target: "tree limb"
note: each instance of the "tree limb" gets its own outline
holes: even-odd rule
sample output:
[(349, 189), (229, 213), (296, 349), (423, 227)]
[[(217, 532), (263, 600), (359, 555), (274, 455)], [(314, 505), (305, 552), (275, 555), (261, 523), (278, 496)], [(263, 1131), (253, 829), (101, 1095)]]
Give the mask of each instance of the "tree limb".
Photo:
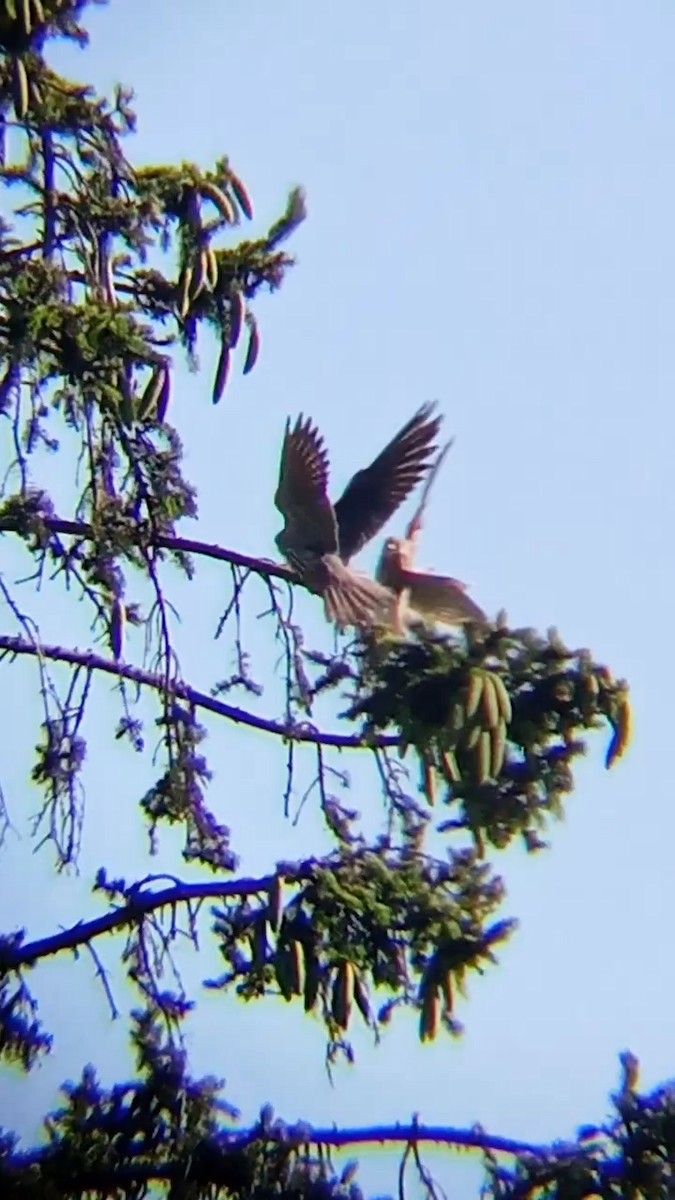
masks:
[[(273, 1129), (262, 1132), (259, 1124), (238, 1133), (223, 1132), (219, 1135), (217, 1145), (204, 1144), (203, 1152), (212, 1169), (218, 1159), (222, 1171), (230, 1156), (241, 1154), (247, 1147), (263, 1139), (267, 1145), (274, 1142), (282, 1146), (302, 1146), (344, 1148), (362, 1145), (395, 1146), (403, 1144), (425, 1145), (440, 1145), (514, 1156), (532, 1156), (543, 1163), (552, 1161), (572, 1161), (580, 1156), (580, 1147), (575, 1144), (540, 1145), (489, 1134), (477, 1128), (465, 1129), (449, 1126), (422, 1125), (414, 1123), (348, 1128), (313, 1128), (305, 1123), (287, 1127), (283, 1134)], [(180, 1159), (159, 1162), (122, 1164), (108, 1168), (94, 1167), (91, 1172), (78, 1172), (77, 1185), (81, 1188), (148, 1183), (154, 1180), (199, 1179), (202, 1165), (200, 1148), (192, 1151), (189, 1164)], [(50, 1158), (58, 1158), (58, 1145), (12, 1155), (12, 1166), (15, 1173), (42, 1164), (48, 1167)], [(608, 1176), (617, 1171), (611, 1160), (592, 1164)], [(584, 1151), (587, 1155), (599, 1147), (585, 1144)]]
[[(305, 586), (297, 575), (288, 567), (263, 558), (254, 557), (213, 544), (192, 539), (165, 535), (153, 535), (153, 544), (170, 551), (198, 555), (223, 561), (269, 578), (278, 578), (301, 587)], [(94, 540), (95, 536), (92, 526), (88, 523), (61, 519), (40, 514), (39, 520), (51, 532)], [(0, 532), (21, 532), (21, 521), (15, 516), (0, 517)]]
[[(274, 882), (275, 875), (257, 878), (199, 883), (177, 882), (173, 885), (156, 891), (142, 891), (138, 886), (128, 889), (129, 902), (114, 908), (100, 916), (89, 921), (81, 921), (69, 928), (22, 945), (0, 940), (0, 970), (12, 970), (33, 965), (36, 961), (90, 942), (105, 933), (110, 933), (134, 924), (139, 918), (159, 908), (208, 899), (221, 899), (234, 896), (242, 898), (268, 891)], [(297, 882), (308, 874), (306, 862), (297, 868), (287, 867), (284, 871), (284, 878), (289, 882)]]
[(396, 747), (399, 740), (396, 735), (384, 735), (366, 740), (364, 736), (322, 732), (309, 722), (283, 723), (263, 718), (236, 706), (229, 705), (193, 688), (185, 683), (175, 680), (167, 682), (163, 675), (154, 674), (137, 667), (101, 657), (90, 651), (79, 651), (57, 646), (34, 643), (17, 636), (0, 635), (0, 653), (31, 655), (40, 659), (47, 659), (102, 672), (132, 681), (141, 686), (148, 687), (239, 724), (280, 737), (286, 741), (326, 746), (341, 749)]

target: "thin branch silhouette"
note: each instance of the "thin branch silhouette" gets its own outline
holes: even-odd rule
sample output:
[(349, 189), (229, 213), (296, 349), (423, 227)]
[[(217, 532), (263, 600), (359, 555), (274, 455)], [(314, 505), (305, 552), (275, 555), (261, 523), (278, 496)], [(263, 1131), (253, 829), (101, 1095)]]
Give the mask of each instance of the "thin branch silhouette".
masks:
[[(530, 1156), (543, 1162), (573, 1160), (579, 1156), (579, 1146), (572, 1144), (537, 1144), (490, 1134), (478, 1128), (468, 1129), (449, 1126), (422, 1125), (415, 1121), (409, 1124), (378, 1125), (347, 1128), (315, 1128), (303, 1122), (296, 1127), (287, 1126), (282, 1133), (269, 1128), (262, 1135), (267, 1144), (275, 1142), (282, 1146), (305, 1146), (341, 1149), (362, 1145), (395, 1146), (403, 1144), (433, 1145), (514, 1156)], [(187, 1181), (193, 1172), (199, 1174), (199, 1152), (192, 1151), (190, 1167), (181, 1159), (160, 1163), (120, 1165), (109, 1169), (95, 1168), (90, 1177), (86, 1172), (78, 1172), (78, 1186), (84, 1188), (103, 1184), (147, 1183), (153, 1180), (168, 1180), (179, 1177)], [(212, 1147), (209, 1157), (220, 1158), (222, 1165), (230, 1155), (237, 1155), (261, 1139), (261, 1126), (257, 1124), (249, 1129), (238, 1132), (222, 1132), (218, 1137), (218, 1145)], [(14, 1162), (22, 1169), (47, 1161), (54, 1155), (54, 1148), (46, 1147), (15, 1155)], [(602, 1163), (594, 1162), (604, 1175), (614, 1174), (612, 1161), (605, 1159)], [(584, 1148), (590, 1154), (596, 1147), (590, 1144)]]
[[(153, 533), (153, 544), (166, 550), (216, 559), (245, 569), (268, 578), (278, 578), (300, 587), (306, 586), (290, 568), (267, 559), (251, 556), (210, 543), (203, 542), (199, 540)], [(38, 519), (50, 532), (93, 540), (97, 537), (92, 526), (85, 522), (67, 520), (40, 514)], [(0, 532), (21, 532), (21, 519), (15, 516), (0, 517)]]
[[(39, 960), (90, 942), (101, 935), (123, 929), (136, 923), (138, 919), (158, 909), (183, 903), (236, 896), (242, 898), (269, 890), (274, 880), (274, 874), (258, 878), (194, 883), (178, 882), (174, 885), (157, 891), (143, 891), (137, 886), (128, 890), (129, 903), (118, 906), (90, 921), (82, 921), (55, 934), (23, 944), (0, 943), (0, 968), (10, 970), (29, 966)], [(283, 877), (290, 882), (296, 882), (308, 873), (306, 866), (296, 870), (286, 869)]]
[(322, 732), (310, 723), (284, 723), (264, 718), (236, 706), (229, 705), (193, 688), (186, 683), (174, 680), (167, 683), (164, 677), (118, 661), (104, 658), (90, 651), (78, 651), (59, 646), (34, 644), (18, 636), (0, 635), (0, 660), (3, 654), (24, 655), (60, 662), (116, 676), (171, 696), (175, 700), (185, 701), (195, 708), (206, 710), (233, 722), (280, 737), (286, 741), (326, 746), (341, 749), (371, 749), (398, 746), (399, 738), (395, 735), (382, 735), (377, 738)]

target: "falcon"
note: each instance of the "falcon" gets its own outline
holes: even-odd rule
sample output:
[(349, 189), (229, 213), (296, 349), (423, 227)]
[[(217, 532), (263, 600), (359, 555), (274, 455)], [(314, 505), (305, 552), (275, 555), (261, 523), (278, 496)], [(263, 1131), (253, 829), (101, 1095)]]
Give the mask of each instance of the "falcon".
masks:
[(412, 619), (419, 618), (426, 624), (440, 624), (454, 626), (469, 622), (486, 623), (487, 618), (482, 610), (466, 593), (466, 585), (454, 578), (416, 570), (414, 566), (418, 538), (422, 528), (422, 519), (432, 484), (445, 456), (453, 443), (452, 439), (443, 448), (428, 473), (420, 503), (409, 524), (404, 538), (390, 538), (385, 541), (376, 571), (376, 580), (394, 593), (395, 601), (389, 622), (399, 636), (403, 636)]
[(394, 599), (387, 586), (349, 568), (350, 561), (378, 532), (428, 472), (437, 448), (435, 443), (443, 418), (434, 414), (434, 404), (424, 404), (366, 468), (355, 473), (335, 505), (328, 497), (329, 458), (322, 436), (311, 420), (300, 415), (293, 426), (287, 419), (275, 503), (284, 519), (284, 527), (275, 539), (280, 552), (297, 573), (307, 588), (322, 597), (327, 619), (342, 628), (346, 626), (368, 627), (381, 620), (381, 613), (391, 611)]

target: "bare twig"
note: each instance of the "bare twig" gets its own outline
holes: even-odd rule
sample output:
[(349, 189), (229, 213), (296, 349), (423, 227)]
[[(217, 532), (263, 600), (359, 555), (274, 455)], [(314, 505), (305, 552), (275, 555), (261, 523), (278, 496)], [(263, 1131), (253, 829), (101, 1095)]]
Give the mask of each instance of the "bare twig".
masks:
[(90, 941), (86, 941), (86, 948), (95, 963), (97, 975), (101, 980), (110, 1009), (112, 1019), (115, 1020), (119, 1018), (121, 1014), (115, 1002), (108, 974), (104, 967), (96, 950)]

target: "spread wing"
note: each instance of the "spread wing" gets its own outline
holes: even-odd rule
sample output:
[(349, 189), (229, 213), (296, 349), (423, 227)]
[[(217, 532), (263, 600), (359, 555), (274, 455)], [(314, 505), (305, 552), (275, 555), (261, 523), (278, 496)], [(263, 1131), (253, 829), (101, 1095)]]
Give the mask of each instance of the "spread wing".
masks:
[(277, 539), (280, 551), (302, 554), (303, 549), (322, 554), (337, 553), (337, 526), (335, 514), (328, 496), (328, 455), (321, 435), (309, 418), (305, 419), (300, 415), (293, 426), (287, 421), (281, 455), (279, 477), (275, 498), (275, 505), (284, 518), (284, 529)]
[(439, 584), (441, 589), (446, 586), (465, 592), (467, 588), (464, 583), (452, 577), (438, 575), (434, 573), (416, 571), (408, 565), (407, 553), (408, 541), (401, 539), (388, 539), (384, 545), (375, 572), (376, 580), (393, 591), (398, 592), (420, 585), (420, 594), (425, 596), (424, 585), (428, 583), (431, 593), (440, 595), (438, 587), (434, 593), (434, 585)]
[(374, 537), (417, 485), (429, 469), (436, 447), (435, 440), (440, 429), (442, 417), (433, 415), (434, 404), (425, 404), (397, 434), (369, 466), (355, 474), (335, 506), (341, 558), (346, 562)]
[(409, 589), (409, 607), (431, 622), (454, 626), (467, 622), (486, 623), (487, 619), (484, 612), (466, 593), (466, 585), (452, 578), (428, 573), (403, 570), (401, 574), (400, 584)]

